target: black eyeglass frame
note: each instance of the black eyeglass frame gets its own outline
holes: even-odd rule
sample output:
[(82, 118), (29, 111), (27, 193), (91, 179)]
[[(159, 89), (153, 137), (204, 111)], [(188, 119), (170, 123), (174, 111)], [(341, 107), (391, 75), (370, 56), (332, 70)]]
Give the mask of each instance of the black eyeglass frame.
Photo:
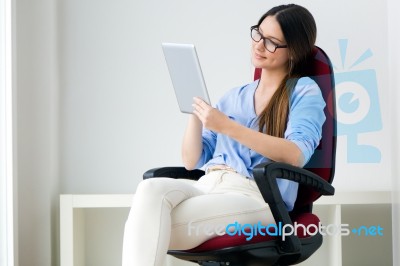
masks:
[[(287, 48), (287, 44), (285, 45), (279, 45), (275, 43), (275, 42), (268, 38), (263, 36), (259, 30), (259, 26), (257, 25), (253, 25), (255, 26), (251, 26), (250, 31), (250, 35), (252, 40), (256, 42), (260, 42), (262, 39), (265, 49), (266, 49), (270, 52), (273, 53), (279, 48)], [(271, 51), (267, 48), (266, 41), (267, 40), (273, 44), (275, 48), (273, 49), (275, 50)], [(257, 31), (257, 32), (260, 36), (260, 40), (258, 40), (258, 41), (253, 38), (253, 33), (252, 35), (253, 30)]]

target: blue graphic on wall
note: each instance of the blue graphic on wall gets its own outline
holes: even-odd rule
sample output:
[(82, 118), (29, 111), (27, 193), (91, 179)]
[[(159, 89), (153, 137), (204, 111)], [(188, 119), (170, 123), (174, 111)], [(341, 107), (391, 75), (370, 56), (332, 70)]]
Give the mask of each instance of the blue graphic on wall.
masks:
[(334, 65), (335, 73), (338, 124), (337, 125), (337, 134), (347, 136), (347, 159), (348, 163), (379, 163), (381, 160), (381, 152), (377, 147), (359, 143), (359, 133), (375, 132), (382, 129), (382, 124), (377, 83), (376, 72), (374, 69), (351, 71), (351, 69), (374, 55), (369, 48), (349, 67), (345, 68), (348, 39), (340, 39), (339, 44), (342, 65), (340, 69)]

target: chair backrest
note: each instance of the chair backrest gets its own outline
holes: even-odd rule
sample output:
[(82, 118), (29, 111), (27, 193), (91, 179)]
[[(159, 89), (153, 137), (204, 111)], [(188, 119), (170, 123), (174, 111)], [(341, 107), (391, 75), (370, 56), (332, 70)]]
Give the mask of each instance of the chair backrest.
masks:
[[(320, 48), (316, 46), (313, 51), (313, 55), (309, 62), (306, 75), (313, 79), (319, 86), (326, 104), (324, 111), (325, 112), (326, 120), (322, 129), (322, 138), (319, 145), (310, 160), (304, 168), (318, 175), (330, 183), (332, 183), (334, 177), (335, 165), (336, 143), (336, 114), (335, 87), (334, 78), (332, 65), (330, 60), (326, 53)], [(300, 186), (294, 210), (309, 205), (320, 197), (320, 193), (306, 187)], [(261, 69), (255, 69), (254, 76), (255, 80), (261, 78)]]

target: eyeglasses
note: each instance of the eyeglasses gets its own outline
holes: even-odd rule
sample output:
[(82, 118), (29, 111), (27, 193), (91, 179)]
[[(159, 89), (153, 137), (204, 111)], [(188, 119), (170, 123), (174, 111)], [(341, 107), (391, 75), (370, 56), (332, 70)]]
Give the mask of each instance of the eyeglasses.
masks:
[(274, 42), (270, 39), (263, 36), (259, 31), (258, 26), (252, 26), (251, 29), (251, 38), (256, 42), (263, 40), (264, 47), (270, 52), (273, 53), (275, 52), (277, 48), (287, 48), (287, 45), (279, 45)]

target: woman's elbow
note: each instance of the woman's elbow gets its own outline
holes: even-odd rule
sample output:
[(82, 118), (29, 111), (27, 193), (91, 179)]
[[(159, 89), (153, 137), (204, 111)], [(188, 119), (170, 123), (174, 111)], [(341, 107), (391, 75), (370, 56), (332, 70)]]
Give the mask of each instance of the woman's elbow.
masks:
[(295, 151), (293, 153), (292, 152), (290, 157), (289, 164), (291, 164), (293, 166), (302, 168), (304, 166), (305, 160), (304, 156), (302, 152), (299, 148), (296, 147)]
[(300, 153), (297, 157), (293, 165), (296, 167), (302, 168), (304, 165), (304, 156), (300, 151)]
[(195, 164), (189, 163), (185, 163), (184, 161), (183, 165), (186, 170), (190, 171), (195, 169)]

